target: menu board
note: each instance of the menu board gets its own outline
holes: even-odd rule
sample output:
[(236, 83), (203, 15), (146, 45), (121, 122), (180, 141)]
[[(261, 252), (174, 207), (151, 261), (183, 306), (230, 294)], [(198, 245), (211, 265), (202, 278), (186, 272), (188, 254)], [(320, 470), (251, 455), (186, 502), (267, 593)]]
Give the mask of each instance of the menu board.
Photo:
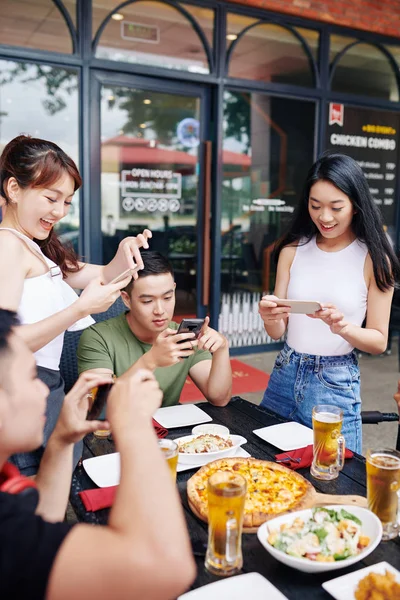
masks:
[(327, 148), (350, 156), (356, 160), (362, 169), (368, 182), (372, 196), (382, 212), (384, 222), (388, 227), (389, 233), (394, 234), (395, 224), (395, 209), (398, 174), (400, 115), (392, 112), (347, 106), (335, 103), (329, 103), (329, 118), (327, 138)]

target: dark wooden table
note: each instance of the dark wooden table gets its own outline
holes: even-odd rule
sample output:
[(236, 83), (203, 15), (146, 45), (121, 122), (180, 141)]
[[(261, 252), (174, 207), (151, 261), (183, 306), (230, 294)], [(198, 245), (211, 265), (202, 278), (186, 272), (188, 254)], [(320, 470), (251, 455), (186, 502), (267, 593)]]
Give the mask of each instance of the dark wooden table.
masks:
[[(364, 560), (351, 567), (324, 574), (307, 574), (292, 569), (275, 560), (260, 544), (255, 534), (243, 534), (243, 572), (259, 572), (268, 579), (290, 600), (307, 600), (312, 596), (312, 600), (327, 600), (332, 597), (321, 587), (322, 582), (347, 573), (385, 560), (395, 567), (400, 569), (400, 538), (389, 542), (383, 542)], [(233, 434), (240, 434), (247, 438), (248, 443), (243, 446), (253, 457), (268, 460), (274, 460), (274, 455), (281, 451), (258, 438), (252, 431), (257, 428), (283, 422), (278, 416), (235, 396), (225, 408), (219, 408), (203, 402), (200, 406), (216, 422), (227, 426)], [(193, 586), (198, 587), (219, 579), (209, 574), (204, 568), (204, 560), (207, 537), (207, 525), (196, 518), (189, 509), (186, 496), (186, 482), (196, 470), (191, 470), (178, 474), (177, 480), (199, 573)], [(335, 494), (353, 494), (366, 495), (366, 480), (365, 461), (363, 457), (356, 455), (348, 461), (337, 479), (331, 482), (320, 482), (310, 477), (309, 468), (298, 471), (311, 481), (318, 491)], [(107, 523), (109, 508), (91, 514), (86, 511), (78, 495), (79, 491), (95, 487), (82, 467), (77, 467), (72, 482), (71, 503), (80, 521), (103, 524)], [(115, 452), (112, 440), (99, 440), (90, 435), (85, 442), (85, 458)], [(191, 427), (171, 429), (168, 437), (172, 439), (191, 433)]]

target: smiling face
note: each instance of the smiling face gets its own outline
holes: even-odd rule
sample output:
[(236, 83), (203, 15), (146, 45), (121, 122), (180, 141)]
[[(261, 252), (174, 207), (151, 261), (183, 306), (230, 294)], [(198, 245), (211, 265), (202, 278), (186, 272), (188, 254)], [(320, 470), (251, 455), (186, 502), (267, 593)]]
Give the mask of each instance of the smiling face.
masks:
[(15, 178), (11, 177), (7, 182), (7, 194), (10, 201), (7, 207), (6, 223), (2, 225), (7, 226), (12, 226), (32, 239), (45, 240), (56, 223), (68, 214), (71, 205), (74, 192), (74, 179), (66, 173), (47, 188), (36, 188), (30, 187), (23, 189), (19, 186)]
[(353, 216), (355, 212), (349, 197), (331, 183), (324, 180), (320, 180), (311, 187), (309, 197), (308, 208), (311, 219), (318, 229), (322, 237), (326, 239), (342, 240), (351, 239), (353, 235), (351, 227)]
[(15, 334), (11, 334), (9, 338), (9, 350), (2, 359), (0, 375), (0, 453), (8, 456), (18, 452), (25, 452), (34, 450), (42, 444), (45, 420), (46, 400), (50, 390), (37, 376), (36, 364), (33, 355), (22, 340)]
[(170, 272), (155, 275), (141, 276), (134, 282), (130, 295), (122, 291), (122, 297), (125, 304), (130, 310), (128, 317), (128, 321), (133, 331), (141, 340), (146, 341), (154, 339), (163, 331), (168, 328), (169, 323), (173, 317), (175, 305), (175, 289), (176, 285)]

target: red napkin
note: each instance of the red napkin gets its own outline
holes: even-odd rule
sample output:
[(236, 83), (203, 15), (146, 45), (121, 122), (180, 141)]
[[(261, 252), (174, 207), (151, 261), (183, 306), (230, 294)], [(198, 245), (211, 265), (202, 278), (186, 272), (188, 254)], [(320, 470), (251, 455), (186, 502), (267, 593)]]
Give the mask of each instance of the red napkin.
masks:
[(87, 490), (78, 493), (87, 511), (93, 512), (98, 510), (112, 506), (115, 496), (116, 490), (118, 486), (113, 486), (109, 487), (99, 488)]
[[(105, 508), (111, 507), (113, 503), (117, 486), (110, 486), (112, 487), (99, 488), (87, 490), (79, 493), (79, 495), (87, 511), (93, 512)], [(161, 426), (158, 422), (153, 419), (152, 421), (158, 438), (163, 438), (167, 436), (168, 430)]]
[(168, 430), (163, 427), (154, 419), (152, 419), (153, 425), (157, 434), (158, 439), (159, 438), (163, 438), (167, 436), (168, 434)]
[[(275, 455), (276, 460), (282, 464), (293, 470), (304, 468), (311, 466), (313, 458), (313, 444), (308, 445), (308, 446), (301, 448), (285, 453)], [(353, 452), (347, 448), (345, 451), (345, 458), (353, 458)]]

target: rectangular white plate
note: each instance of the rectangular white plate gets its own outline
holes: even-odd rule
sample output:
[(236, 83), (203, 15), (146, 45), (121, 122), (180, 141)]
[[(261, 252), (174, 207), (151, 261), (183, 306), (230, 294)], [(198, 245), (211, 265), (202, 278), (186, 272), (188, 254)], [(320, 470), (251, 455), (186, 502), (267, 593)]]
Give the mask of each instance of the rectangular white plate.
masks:
[(188, 426), (212, 421), (212, 417), (210, 416), (204, 411), (194, 404), (186, 404), (184, 405), (179, 405), (161, 408), (157, 410), (153, 416), (156, 421), (162, 426), (168, 429), (171, 428)]
[[(87, 474), (97, 486), (101, 488), (118, 485), (120, 481), (120, 457), (118, 452), (83, 460), (82, 464)], [(180, 464), (178, 459), (177, 472), (198, 468), (205, 463), (200, 463), (197, 465)], [(247, 457), (251, 455), (241, 448), (239, 448), (229, 456), (236, 456)]]
[(265, 600), (288, 600), (281, 592), (259, 573), (246, 573), (214, 582), (191, 591), (179, 597), (178, 600), (242, 600), (246, 598)]
[(382, 574), (387, 570), (395, 574), (397, 583), (400, 583), (400, 572), (386, 562), (381, 562), (376, 564), (353, 572), (348, 574), (328, 581), (323, 583), (322, 587), (337, 600), (354, 600), (355, 596), (355, 591), (358, 585), (359, 581), (372, 572)]
[(313, 443), (313, 430), (297, 422), (287, 422), (285, 423), (279, 424), (254, 430), (253, 433), (265, 441), (285, 451), (301, 448)]

